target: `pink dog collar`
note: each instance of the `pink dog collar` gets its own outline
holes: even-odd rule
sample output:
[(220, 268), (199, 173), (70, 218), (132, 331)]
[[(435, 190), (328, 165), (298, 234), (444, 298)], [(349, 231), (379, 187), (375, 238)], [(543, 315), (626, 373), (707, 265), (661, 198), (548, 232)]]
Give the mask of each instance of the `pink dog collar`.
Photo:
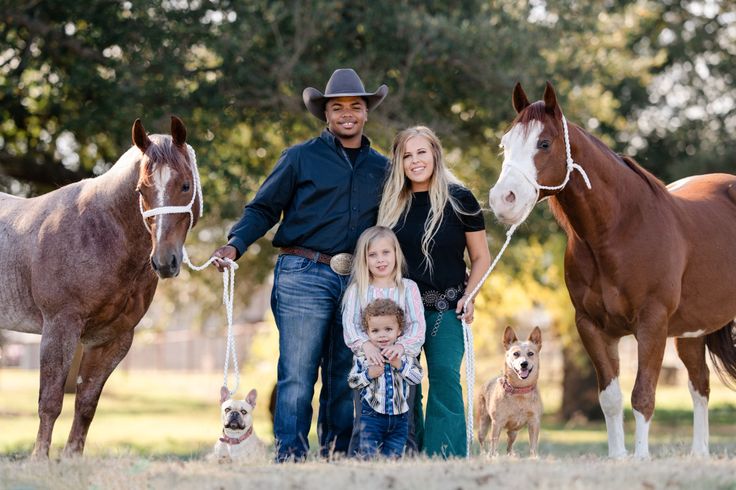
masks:
[(525, 394), (530, 392), (536, 389), (536, 384), (524, 387), (515, 387), (509, 383), (505, 377), (501, 379), (501, 383), (506, 393), (514, 395), (515, 394)]
[(223, 436), (219, 440), (227, 444), (236, 445), (246, 440), (251, 434), (252, 436), (253, 429), (252, 425), (241, 437), (237, 438), (233, 438), (228, 436), (224, 434), (224, 429), (223, 432)]

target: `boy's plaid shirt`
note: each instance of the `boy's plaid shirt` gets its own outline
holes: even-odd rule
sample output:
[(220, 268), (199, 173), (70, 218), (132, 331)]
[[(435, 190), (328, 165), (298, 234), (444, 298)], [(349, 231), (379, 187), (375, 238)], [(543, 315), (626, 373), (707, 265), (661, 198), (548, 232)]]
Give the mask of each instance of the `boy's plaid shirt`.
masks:
[(368, 375), (369, 364), (364, 356), (354, 356), (353, 367), (348, 377), (349, 386), (354, 389), (359, 389), (361, 395), (376, 412), (388, 415), (400, 415), (410, 410), (407, 402), (408, 394), (408, 386), (419, 384), (423, 374), (422, 367), (414, 357), (403, 355), (401, 369), (396, 369), (388, 363), (384, 364), (384, 373), (373, 380)]

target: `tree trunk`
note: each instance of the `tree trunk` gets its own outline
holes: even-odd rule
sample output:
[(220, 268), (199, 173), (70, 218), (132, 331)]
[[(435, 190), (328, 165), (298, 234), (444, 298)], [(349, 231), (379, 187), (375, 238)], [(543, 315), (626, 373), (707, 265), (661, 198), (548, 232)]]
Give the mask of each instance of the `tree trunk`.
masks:
[(581, 344), (577, 342), (567, 346), (563, 347), (563, 395), (559, 417), (564, 421), (568, 421), (574, 418), (583, 417), (588, 420), (601, 420), (603, 416), (599, 403), (597, 381), (595, 370), (589, 358), (585, 352)]

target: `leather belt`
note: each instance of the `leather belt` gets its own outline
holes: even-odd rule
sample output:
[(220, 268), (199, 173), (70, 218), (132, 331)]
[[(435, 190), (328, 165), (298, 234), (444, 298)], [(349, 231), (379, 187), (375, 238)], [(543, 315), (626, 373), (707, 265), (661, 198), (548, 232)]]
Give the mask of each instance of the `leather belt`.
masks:
[(301, 247), (282, 247), (280, 253), (300, 256), (310, 260), (319, 262), (329, 266), (337, 274), (342, 275), (346, 275), (350, 274), (352, 263), (352, 255), (348, 253), (340, 253), (333, 256)]
[(280, 253), (283, 254), (295, 255), (303, 257), (313, 261), (317, 261), (326, 265), (330, 265), (330, 261), (333, 256), (301, 247), (282, 247)]

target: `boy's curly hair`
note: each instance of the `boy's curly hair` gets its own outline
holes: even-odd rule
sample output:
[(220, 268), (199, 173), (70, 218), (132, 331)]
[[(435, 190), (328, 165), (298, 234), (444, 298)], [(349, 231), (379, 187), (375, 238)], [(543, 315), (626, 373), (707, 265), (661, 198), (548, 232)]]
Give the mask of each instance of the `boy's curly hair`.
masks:
[(388, 299), (382, 298), (371, 301), (363, 310), (361, 316), (361, 321), (364, 331), (367, 331), (368, 327), (368, 319), (372, 317), (381, 316), (395, 316), (398, 322), (399, 330), (400, 335), (404, 329), (405, 315), (403, 310), (395, 301)]

